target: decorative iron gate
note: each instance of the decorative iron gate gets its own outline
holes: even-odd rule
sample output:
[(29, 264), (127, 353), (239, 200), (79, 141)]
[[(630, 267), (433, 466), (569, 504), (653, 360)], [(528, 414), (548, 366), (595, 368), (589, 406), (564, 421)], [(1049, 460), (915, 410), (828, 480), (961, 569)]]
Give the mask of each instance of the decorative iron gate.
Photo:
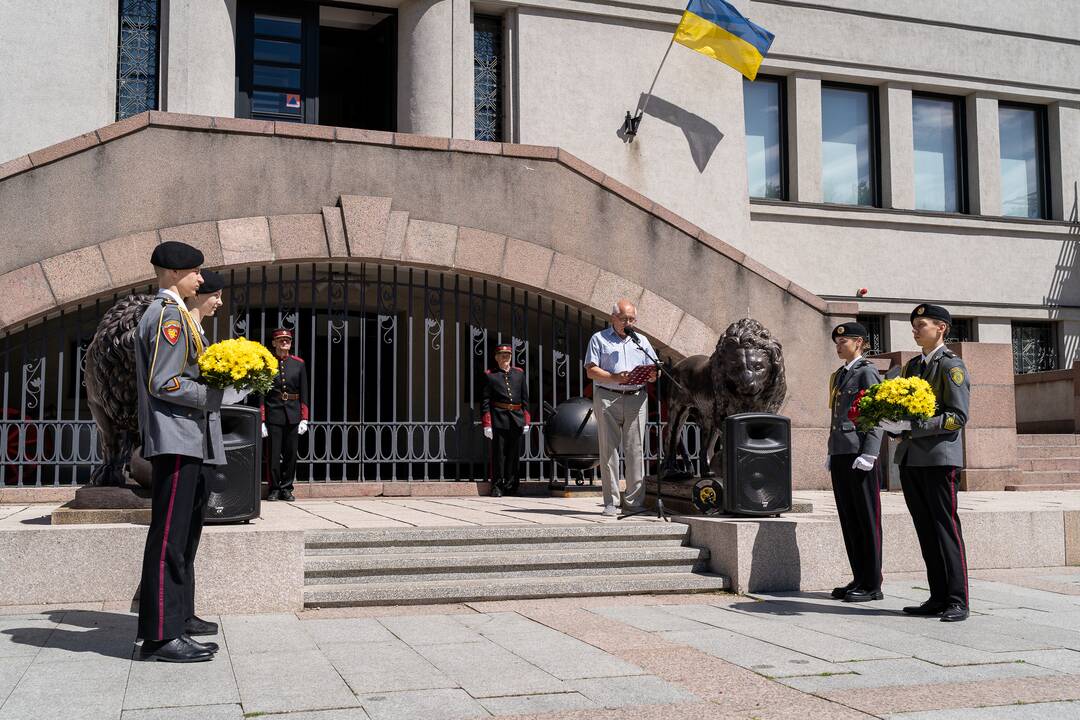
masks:
[[(294, 351), (309, 365), (311, 422), (308, 434), (300, 439), (298, 482), (367, 481), (479, 480), (487, 477), (486, 448), (480, 427), (481, 379), (496, 344), (507, 342), (514, 347), (514, 363), (527, 371), (534, 427), (523, 449), (523, 475), (532, 480), (593, 482), (592, 472), (573, 479), (568, 471), (553, 464), (543, 451), (545, 405), (592, 392), (581, 363), (589, 337), (607, 321), (548, 297), (491, 280), (413, 268), (371, 264), (316, 264), (231, 269), (221, 311), (203, 323), (212, 341), (240, 335), (268, 343), (271, 330), (281, 325), (295, 330)], [(3, 403), (0, 430), (7, 443), (0, 464), (4, 484), (23, 486), (84, 484), (98, 459), (96, 429), (86, 404), (83, 370), (84, 354), (102, 314), (125, 292), (75, 307), (34, 326), (11, 327), (0, 341)], [(663, 403), (656, 393), (650, 398), (646, 456), (654, 464)], [(696, 459), (697, 429), (691, 426), (686, 437), (692, 457)], [(134, 291), (151, 292), (149, 285)]]

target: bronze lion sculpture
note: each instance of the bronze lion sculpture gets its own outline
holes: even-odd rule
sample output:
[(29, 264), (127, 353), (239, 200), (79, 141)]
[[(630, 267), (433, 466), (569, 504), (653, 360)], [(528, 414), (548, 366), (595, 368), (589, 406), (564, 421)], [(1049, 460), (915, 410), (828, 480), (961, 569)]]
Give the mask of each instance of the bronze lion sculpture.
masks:
[(759, 321), (745, 317), (731, 324), (719, 339), (712, 356), (698, 355), (686, 358), (669, 369), (670, 388), (669, 405), (669, 431), (666, 443), (665, 471), (670, 472), (675, 469), (683, 425), (689, 420), (695, 420), (700, 426), (702, 443), (700, 449), (702, 474), (709, 474), (726, 417), (737, 413), (758, 412), (777, 413), (785, 401), (787, 390), (782, 345)]

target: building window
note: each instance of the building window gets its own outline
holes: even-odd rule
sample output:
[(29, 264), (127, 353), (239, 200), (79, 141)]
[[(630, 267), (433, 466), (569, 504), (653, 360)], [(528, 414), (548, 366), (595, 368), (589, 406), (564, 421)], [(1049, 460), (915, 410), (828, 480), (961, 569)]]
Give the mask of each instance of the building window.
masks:
[(1005, 216), (1032, 218), (1049, 218), (1048, 201), (1047, 154), (1047, 120), (1045, 107), (999, 104), (1002, 209)]
[(971, 318), (954, 318), (945, 341), (946, 343), (967, 342), (976, 342), (973, 326), (973, 322)]
[(1014, 368), (1016, 374), (1047, 371), (1057, 369), (1057, 345), (1054, 324), (1049, 322), (1014, 322), (1012, 324), (1012, 341)]
[(822, 89), (822, 173), (823, 195), (825, 202), (853, 205), (877, 206), (879, 202), (877, 112), (877, 89), (843, 86), (824, 85)]
[(159, 0), (119, 0), (119, 22), (116, 119), (120, 120), (158, 107), (158, 58), (160, 7)]
[(273, 15), (256, 12), (254, 16), (251, 109), (251, 117), (256, 118), (291, 120), (302, 122), (304, 117), (302, 18)]
[(475, 15), (474, 20), (474, 90), (475, 136), (477, 140), (500, 142), (503, 138), (503, 86), (504, 70), (502, 17)]
[(914, 95), (912, 100), (915, 186), (915, 205), (918, 210), (949, 212), (965, 212), (964, 165), (963, 120), (963, 104), (959, 99), (925, 95)]
[(784, 88), (784, 79), (759, 75), (755, 81), (744, 80), (744, 120), (747, 149), (748, 182), (749, 196), (755, 198), (786, 199), (785, 169), (786, 165)]
[(864, 355), (869, 356), (876, 355), (887, 351), (884, 339), (884, 318), (880, 315), (861, 315), (856, 317), (856, 321), (861, 324), (867, 329), (868, 335), (868, 340), (864, 349)]

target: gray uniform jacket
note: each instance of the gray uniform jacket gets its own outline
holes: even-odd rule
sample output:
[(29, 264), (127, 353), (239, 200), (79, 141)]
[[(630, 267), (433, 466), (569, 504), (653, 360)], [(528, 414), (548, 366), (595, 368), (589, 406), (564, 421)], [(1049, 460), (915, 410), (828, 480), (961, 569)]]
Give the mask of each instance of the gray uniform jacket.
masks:
[[(210, 410), (207, 415), (207, 431), (210, 445), (211, 455), (204, 460), (205, 464), (219, 466), (227, 464), (222, 434), (221, 419), (221, 413), (217, 410)], [(204, 347), (208, 347), (210, 343), (203, 331), (202, 336)]]
[(157, 455), (177, 454), (215, 462), (214, 448), (207, 441), (207, 413), (220, 408), (223, 391), (209, 387), (199, 381), (200, 371), (197, 362), (200, 340), (193, 331), (190, 319), (171, 297), (161, 291), (140, 319), (136, 342), (139, 413), (143, 457), (149, 458)]
[(859, 391), (868, 388), (882, 380), (880, 373), (870, 361), (859, 357), (848, 371), (842, 366), (830, 376), (830, 396), (831, 424), (828, 445), (828, 455), (852, 454), (878, 456), (881, 442), (882, 431), (879, 427), (867, 432), (858, 431), (854, 422), (848, 418), (848, 413)]
[(913, 429), (909, 432), (904, 432), (896, 454), (896, 462), (914, 467), (953, 466), (962, 468), (964, 461), (962, 431), (968, 419), (970, 395), (970, 381), (966, 367), (961, 359), (945, 347), (934, 353), (926, 367), (920, 371), (922, 356), (917, 356), (907, 363), (902, 373), (903, 377), (920, 376), (930, 384), (937, 401), (935, 416), (927, 420), (913, 422)]

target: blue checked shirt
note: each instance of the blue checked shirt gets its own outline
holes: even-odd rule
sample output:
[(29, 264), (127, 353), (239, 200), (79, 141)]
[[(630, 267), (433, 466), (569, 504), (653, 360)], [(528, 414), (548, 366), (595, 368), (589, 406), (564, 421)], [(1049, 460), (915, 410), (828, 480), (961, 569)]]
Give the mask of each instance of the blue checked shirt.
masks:
[[(629, 371), (640, 365), (653, 363), (651, 359), (629, 337), (620, 338), (613, 328), (609, 327), (596, 333), (590, 338), (584, 362), (586, 368), (590, 365), (595, 365), (610, 373)], [(595, 385), (611, 389), (624, 390), (640, 389), (644, 385), (628, 385), (610, 384), (594, 380)], [(639, 330), (638, 339), (650, 355), (656, 356), (649, 341)]]

